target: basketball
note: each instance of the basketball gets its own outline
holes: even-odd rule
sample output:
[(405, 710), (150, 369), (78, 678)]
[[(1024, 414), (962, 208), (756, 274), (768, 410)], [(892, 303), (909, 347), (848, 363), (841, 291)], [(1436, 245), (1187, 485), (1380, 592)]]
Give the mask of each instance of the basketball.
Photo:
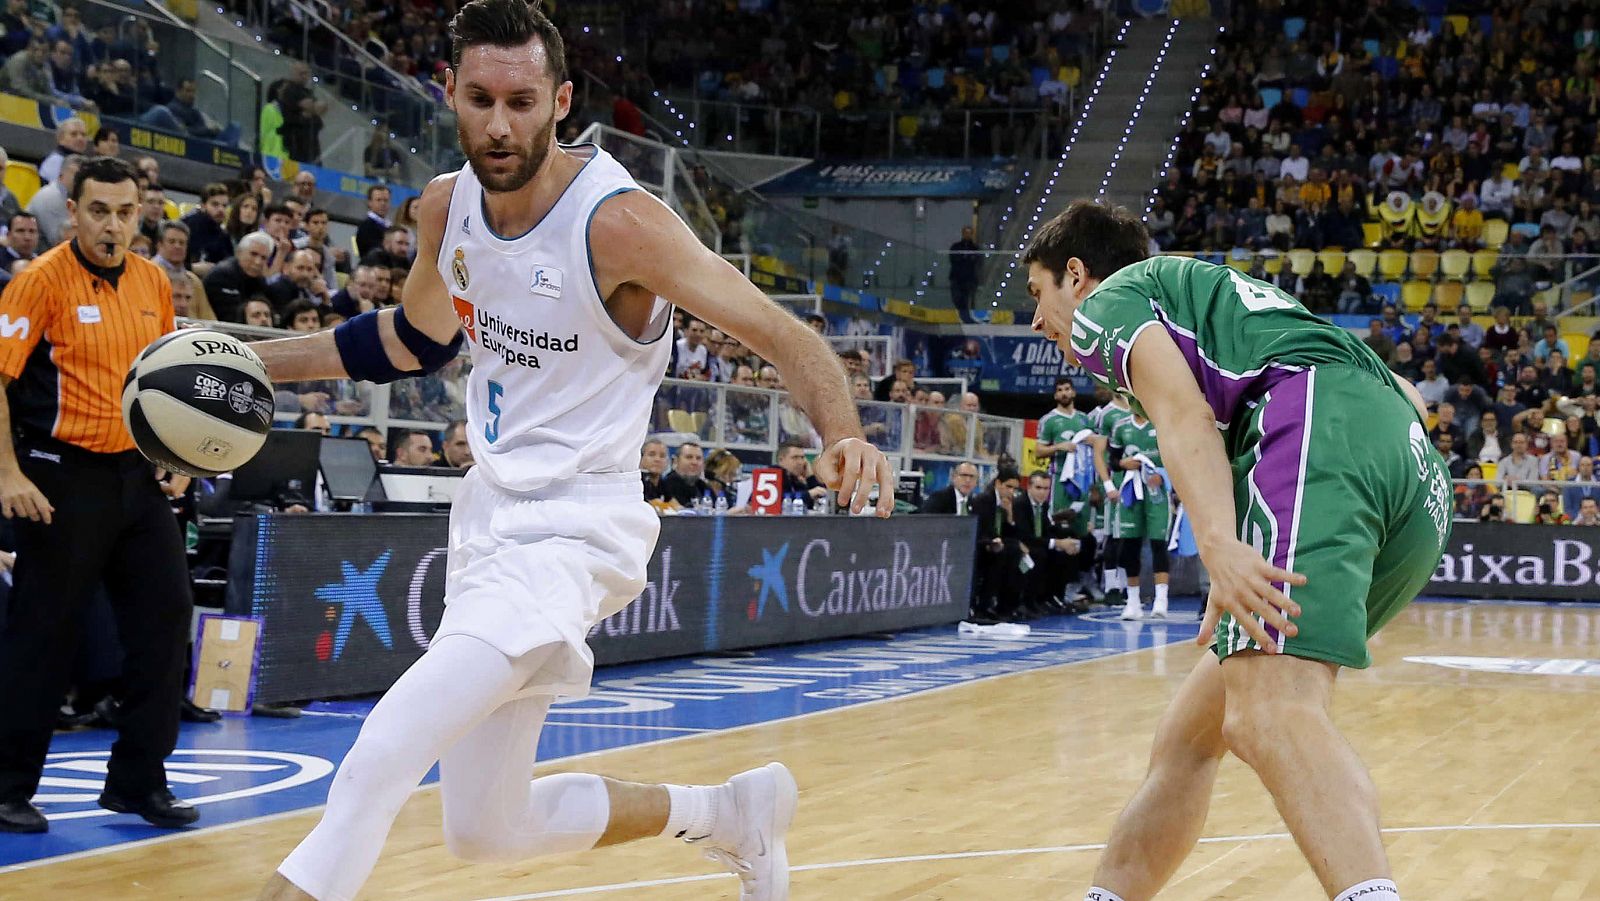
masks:
[(272, 424), (274, 409), (272, 387), (263, 362), (244, 342), (219, 331), (186, 328), (161, 337), (138, 355), (125, 380), (122, 398), (123, 419), (141, 453), (156, 465), (191, 476), (214, 476), (241, 466), (259, 451)]

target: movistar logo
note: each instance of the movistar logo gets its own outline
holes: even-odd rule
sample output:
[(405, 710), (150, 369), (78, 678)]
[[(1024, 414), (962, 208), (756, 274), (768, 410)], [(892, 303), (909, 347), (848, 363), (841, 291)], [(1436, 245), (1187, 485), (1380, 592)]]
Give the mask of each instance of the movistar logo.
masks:
[(29, 318), (25, 316), (13, 320), (9, 314), (0, 314), (0, 338), (7, 338), (20, 337), (25, 340), (29, 335), (31, 324)]

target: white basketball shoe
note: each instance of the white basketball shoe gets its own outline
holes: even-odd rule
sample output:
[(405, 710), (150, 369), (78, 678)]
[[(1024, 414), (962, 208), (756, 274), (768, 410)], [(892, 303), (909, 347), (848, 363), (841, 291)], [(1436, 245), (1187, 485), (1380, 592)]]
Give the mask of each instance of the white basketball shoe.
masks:
[(705, 853), (706, 857), (721, 864), (741, 879), (740, 901), (787, 901), (789, 894), (789, 873), (785, 837), (794, 815), (798, 799), (798, 788), (793, 776), (783, 764), (774, 762), (733, 776), (728, 782), (725, 797), (732, 804), (731, 816), (720, 815), (715, 833), (703, 840), (711, 846)]

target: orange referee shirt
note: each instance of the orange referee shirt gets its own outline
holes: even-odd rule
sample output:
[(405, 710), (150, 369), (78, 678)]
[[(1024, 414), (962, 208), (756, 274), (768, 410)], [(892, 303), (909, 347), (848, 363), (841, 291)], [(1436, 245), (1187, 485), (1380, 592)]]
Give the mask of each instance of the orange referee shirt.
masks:
[(176, 328), (169, 279), (159, 266), (129, 252), (120, 271), (95, 268), (81, 255), (75, 243), (58, 245), (38, 257), (0, 293), (0, 374), (12, 380), (7, 392), (12, 422), (24, 425), (91, 452), (112, 453), (134, 449), (134, 442), (124, 423), (120, 407), (123, 382), (136, 356), (153, 341)]

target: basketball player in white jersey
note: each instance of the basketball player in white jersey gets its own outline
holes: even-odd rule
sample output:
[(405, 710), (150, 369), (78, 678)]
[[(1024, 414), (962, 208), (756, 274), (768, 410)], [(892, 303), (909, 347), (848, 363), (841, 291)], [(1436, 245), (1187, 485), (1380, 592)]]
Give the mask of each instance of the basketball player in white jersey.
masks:
[(878, 487), (877, 515), (893, 510), (893, 474), (887, 460), (865, 440), (836, 355), (807, 325), (776, 306), (596, 146), (558, 147), (552, 135), (572, 102), (561, 38), (545, 16), (524, 0), (472, 0), (452, 20), (453, 56), (445, 87), (469, 166), (434, 180), (420, 198), (419, 253), (400, 308), (368, 312), (331, 332), (255, 345), (276, 381), (350, 377), (381, 382), (438, 369), (470, 344), (467, 433), (476, 465), (464, 478), (451, 514), (445, 614), (429, 648), (376, 705), (333, 781), (322, 821), (282, 864), (260, 898), (349, 901), (368, 878), (398, 809), (435, 761), (439, 761), (446, 845), (462, 859), (503, 862), (656, 836), (696, 842), (741, 879), (743, 900), (778, 901), (789, 896), (785, 834), (798, 799), (795, 783), (780, 763), (750, 770), (716, 786), (643, 785), (572, 773), (530, 779), (540, 728), (554, 699), (586, 694), (593, 669), (585, 633), (640, 594), (660, 523), (642, 497), (637, 454), (668, 358), (673, 303), (733, 336), (774, 364), (826, 443), (816, 473), (858, 513)]

